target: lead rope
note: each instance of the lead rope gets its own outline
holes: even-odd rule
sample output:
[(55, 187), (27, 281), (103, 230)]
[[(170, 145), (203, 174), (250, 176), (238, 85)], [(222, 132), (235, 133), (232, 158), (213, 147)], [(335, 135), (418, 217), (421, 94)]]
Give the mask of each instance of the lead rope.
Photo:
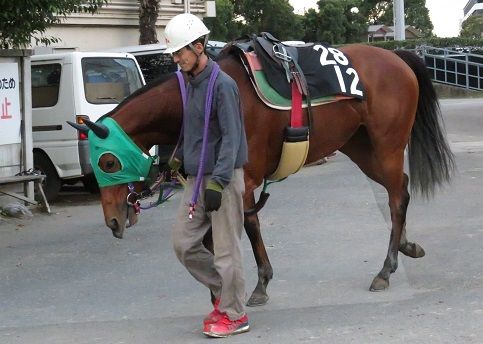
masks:
[[(202, 145), (194, 190), (189, 207), (188, 218), (192, 219), (195, 211), (197, 202), (200, 192), (200, 188), (204, 173), (206, 156), (206, 151), (209, 129), (209, 123), (212, 105), (214, 85), (220, 69), (218, 65), (214, 62), (208, 85), (205, 103), (205, 116)], [(183, 124), (186, 113), (186, 95), (184, 87), (184, 79), (180, 78), (181, 73), (177, 72), (179, 82), (183, 101)]]

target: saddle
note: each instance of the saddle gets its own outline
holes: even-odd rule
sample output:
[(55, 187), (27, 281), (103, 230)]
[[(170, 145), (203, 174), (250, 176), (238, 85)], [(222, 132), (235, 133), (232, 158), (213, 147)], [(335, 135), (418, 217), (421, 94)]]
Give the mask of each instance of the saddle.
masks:
[[(309, 43), (295, 46), (285, 45), (269, 33), (264, 32), (259, 35), (248, 36), (237, 40), (232, 43), (232, 48), (240, 57), (248, 72), (259, 97), (267, 105), (273, 108), (284, 110), (290, 109), (292, 96), (291, 81), (295, 82), (300, 92), (304, 97), (304, 107), (314, 106), (344, 99), (355, 98), (363, 99), (363, 93), (352, 93), (353, 78), (346, 72), (352, 67), (348, 58), (339, 51), (324, 44)], [(338, 65), (337, 61), (345, 62), (338, 71), (334, 66)], [(356, 85), (362, 89), (360, 82)]]

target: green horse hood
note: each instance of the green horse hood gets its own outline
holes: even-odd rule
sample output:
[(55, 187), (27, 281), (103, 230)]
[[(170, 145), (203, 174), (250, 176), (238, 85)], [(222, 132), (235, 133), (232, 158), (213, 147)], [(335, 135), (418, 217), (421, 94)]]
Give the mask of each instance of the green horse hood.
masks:
[[(109, 133), (106, 138), (100, 138), (90, 129), (88, 133), (88, 138), (91, 164), (99, 186), (102, 187), (123, 184), (131, 182), (144, 181), (147, 176), (155, 158), (145, 154), (113, 119), (109, 117), (104, 117), (96, 122), (108, 127)], [(104, 172), (99, 166), (99, 160), (105, 153), (110, 153), (119, 159), (121, 166), (119, 171), (111, 173)]]

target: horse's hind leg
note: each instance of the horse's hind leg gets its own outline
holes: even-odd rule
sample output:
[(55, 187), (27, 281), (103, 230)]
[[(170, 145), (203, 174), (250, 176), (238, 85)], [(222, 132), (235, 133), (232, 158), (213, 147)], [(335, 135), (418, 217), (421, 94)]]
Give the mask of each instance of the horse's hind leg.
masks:
[[(414, 258), (419, 258), (424, 256), (425, 252), (423, 248), (419, 245), (417, 243), (409, 242), (406, 237), (406, 222), (404, 221), (403, 227), (400, 240), (399, 251), (405, 255)], [(405, 201), (405, 206), (406, 210), (404, 213), (406, 214), (408, 203), (409, 205), (410, 196), (408, 191), (409, 177), (404, 173), (404, 187)]]
[[(268, 301), (269, 297), (266, 291), (269, 282), (273, 276), (273, 270), (268, 257), (260, 231), (260, 224), (257, 214), (253, 215), (246, 215), (245, 217), (244, 224), (245, 230), (250, 241), (258, 269), (258, 283), (246, 305), (249, 306), (255, 306), (264, 305)], [(251, 195), (245, 195), (245, 200), (248, 200), (247, 205), (250, 209), (255, 203), (255, 199), (252, 191)]]
[(390, 274), (396, 271), (398, 262), (398, 249), (409, 256), (418, 257), (424, 255), (424, 250), (417, 244), (408, 242), (406, 238), (405, 229), (406, 213), (410, 198), (407, 190), (408, 178), (403, 172), (404, 156), (404, 152), (402, 149), (391, 154), (377, 154), (369, 138), (365, 129), (361, 128), (356, 135), (340, 150), (355, 162), (366, 175), (386, 188), (389, 198), (389, 205), (392, 225), (388, 252), (382, 269), (374, 279), (370, 287), (370, 291), (377, 291), (386, 289), (389, 285), (389, 280)]
[(398, 266), (398, 252), (400, 249), (403, 253), (413, 257), (420, 257), (424, 256), (424, 251), (418, 244), (407, 242), (405, 231), (407, 209), (410, 198), (407, 188), (408, 178), (403, 172), (404, 156), (404, 152), (402, 148), (399, 152), (395, 152), (389, 155), (385, 155), (380, 157), (383, 184), (388, 192), (392, 227), (387, 255), (381, 270), (374, 279), (370, 287), (370, 291), (378, 291), (386, 289), (389, 285), (389, 278), (391, 273), (395, 272)]

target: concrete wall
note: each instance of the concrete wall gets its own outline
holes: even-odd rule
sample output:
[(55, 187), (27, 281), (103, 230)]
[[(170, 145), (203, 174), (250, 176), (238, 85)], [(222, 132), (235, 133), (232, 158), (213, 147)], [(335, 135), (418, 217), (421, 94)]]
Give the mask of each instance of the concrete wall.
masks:
[(443, 99), (448, 98), (483, 98), (483, 91), (479, 91), (466, 89), (461, 87), (450, 86), (436, 83), (433, 83), (439, 98)]

